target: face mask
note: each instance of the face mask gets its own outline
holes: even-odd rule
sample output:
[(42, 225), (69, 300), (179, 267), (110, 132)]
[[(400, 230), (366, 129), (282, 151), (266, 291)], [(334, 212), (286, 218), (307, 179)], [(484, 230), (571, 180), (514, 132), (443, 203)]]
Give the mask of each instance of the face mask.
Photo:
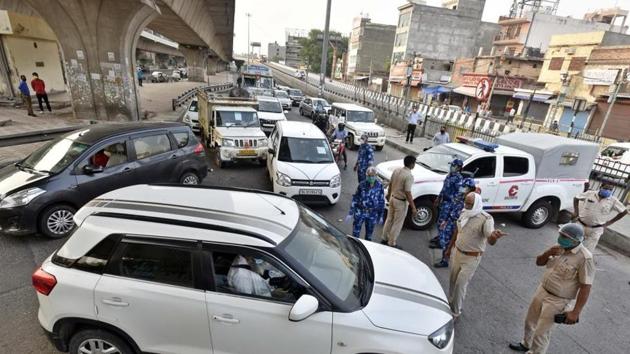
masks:
[(575, 241), (561, 235), (560, 235), (557, 240), (558, 244), (564, 249), (569, 249), (574, 247), (577, 245)]
[(451, 166), (450, 168), (450, 172), (453, 173), (458, 172), (458, 167), (456, 166)]
[(441, 134), (445, 134), (445, 130), (441, 130), (441, 132), (440, 130)]
[(600, 197), (605, 198), (609, 198), (612, 194), (612, 190), (606, 189), (600, 189), (598, 194), (599, 194)]
[(376, 180), (376, 177), (374, 176), (368, 176), (367, 175), (366, 180), (369, 182), (367, 183), (374, 184)]

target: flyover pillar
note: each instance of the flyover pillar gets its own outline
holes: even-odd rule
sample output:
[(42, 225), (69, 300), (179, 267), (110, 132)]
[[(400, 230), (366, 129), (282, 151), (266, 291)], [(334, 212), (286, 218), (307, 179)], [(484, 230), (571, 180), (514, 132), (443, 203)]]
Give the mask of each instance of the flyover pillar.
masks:
[(85, 0), (24, 0), (47, 22), (58, 38), (63, 54), (63, 60), (71, 94), (75, 118), (102, 120), (138, 120), (140, 116), (139, 111), (135, 70), (135, 49), (141, 30), (158, 14), (155, 7), (149, 6), (140, 1), (116, 0), (89, 1)]
[(196, 46), (180, 45), (179, 48), (180, 51), (184, 56), (186, 60), (188, 73), (188, 81), (205, 82), (206, 80), (206, 75), (209, 64), (208, 63), (208, 48)]

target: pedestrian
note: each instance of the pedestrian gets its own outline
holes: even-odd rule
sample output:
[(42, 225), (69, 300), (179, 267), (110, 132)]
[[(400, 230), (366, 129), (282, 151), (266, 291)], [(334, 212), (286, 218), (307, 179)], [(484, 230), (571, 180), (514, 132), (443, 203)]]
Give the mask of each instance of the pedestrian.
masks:
[(414, 182), (414, 179), (411, 170), (415, 167), (416, 161), (416, 157), (409, 155), (404, 158), (404, 166), (395, 170), (392, 174), (387, 193), (387, 199), (389, 203), (388, 215), (384, 225), (381, 243), (397, 248), (401, 248), (397, 243), (397, 239), (404, 223), (408, 210), (411, 209), (412, 216), (418, 213), (411, 192), (411, 188)]
[(44, 101), (49, 112), (52, 112), (51, 108), (45, 88), (45, 82), (40, 79), (37, 72), (33, 72), (32, 77), (31, 86), (35, 92), (38, 101), (40, 112), (38, 113), (44, 113), (44, 109), (42, 103)]
[(354, 169), (357, 173), (358, 178), (358, 182), (361, 183), (366, 177), (366, 172), (368, 168), (374, 164), (374, 151), (372, 146), (368, 142), (368, 137), (366, 134), (362, 134), (360, 138), (362, 144), (359, 146), (357, 162), (355, 164)]
[(449, 267), (448, 258), (446, 255), (446, 251), (454, 233), (457, 227), (457, 221), (464, 208), (464, 201), (465, 197), (468, 193), (477, 191), (477, 187), (473, 178), (471, 177), (466, 177), (462, 179), (461, 186), (458, 193), (451, 203), (446, 207), (447, 211), (438, 227), (438, 238), (437, 243), (431, 243), (430, 248), (439, 248), (443, 250), (442, 259), (438, 262), (434, 264), (434, 267), (439, 268)]
[(449, 143), (450, 143), (450, 137), (448, 133), (447, 131), (446, 133), (446, 126), (442, 126), (440, 129), (440, 132), (436, 133), (434, 137), (433, 138), (433, 145), (434, 147), (442, 144)]
[(508, 121), (507, 123), (512, 123), (516, 114), (516, 109), (513, 107), (512, 107), (509, 112)]
[(27, 108), (28, 116), (36, 117), (36, 116), (33, 111), (32, 102), (32, 101), (29, 88), (27, 82), (26, 84), (26, 79), (25, 75), (21, 75), (20, 78), (21, 79), (20, 83), (18, 87), (20, 91), (23, 103), (26, 107)]
[[(331, 138), (334, 142), (336, 140), (340, 140), (343, 145), (347, 140), (348, 136), (348, 132), (345, 128), (345, 124), (344, 122), (340, 122), (335, 129), (332, 134)], [(347, 155), (345, 149), (342, 150), (342, 155), (344, 162), (344, 169), (347, 169)]]
[(494, 230), (494, 219), (483, 210), (481, 195), (472, 191), (466, 195), (463, 210), (457, 222), (457, 228), (447, 249), (446, 256), (450, 257), (451, 267), (449, 281), (449, 301), (452, 313), (455, 318), (460, 316), (468, 285), (478, 267), (487, 244), (493, 245), (506, 234), (499, 230)]
[(606, 228), (621, 219), (628, 214), (628, 211), (621, 201), (612, 195), (613, 189), (613, 185), (611, 181), (602, 181), (599, 191), (588, 190), (575, 197), (573, 202), (574, 208), (574, 213), (573, 217), (584, 227), (584, 238), (583, 245), (592, 253), (593, 253), (601, 236)]
[(554, 120), (551, 126), (551, 131), (555, 133), (557, 133), (559, 129), (558, 121), (556, 120)]
[(366, 173), (366, 178), (360, 182), (352, 199), (352, 203), (348, 217), (354, 218), (353, 227), (353, 236), (359, 238), (364, 223), (365, 225), (365, 240), (371, 241), (375, 224), (383, 224), (384, 207), (385, 209), (384, 189), (383, 185), (376, 179), (376, 169), (373, 167), (368, 167)]
[(144, 74), (142, 69), (143, 68), (139, 67), (137, 69), (137, 77), (139, 84), (140, 87), (144, 86), (143, 85)]
[(413, 140), (415, 133), (416, 128), (420, 120), (420, 114), (416, 105), (415, 107), (414, 105), (413, 109), (408, 118), (408, 122), (406, 140), (407, 143), (413, 143)]
[[(551, 332), (557, 322), (570, 325), (577, 323), (582, 310), (588, 300), (595, 272), (595, 266), (591, 252), (583, 246), (584, 230), (579, 224), (571, 223), (563, 226), (559, 229), (558, 245), (553, 246), (537, 257), (535, 265), (547, 267), (544, 273), (527, 312), (524, 328), (524, 336), (522, 342), (509, 344), (509, 348), (516, 351), (538, 354), (545, 354), (550, 341)], [(576, 299), (571, 311), (567, 311), (567, 306)]]

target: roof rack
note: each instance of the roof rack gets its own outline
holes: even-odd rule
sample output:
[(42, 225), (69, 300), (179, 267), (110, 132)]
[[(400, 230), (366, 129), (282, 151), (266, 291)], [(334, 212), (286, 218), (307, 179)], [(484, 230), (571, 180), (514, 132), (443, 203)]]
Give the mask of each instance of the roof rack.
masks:
[(487, 152), (495, 152), (495, 151), (499, 146), (499, 145), (495, 143), (487, 142), (480, 138), (472, 138), (461, 136), (459, 136), (455, 139), (460, 143), (479, 148)]

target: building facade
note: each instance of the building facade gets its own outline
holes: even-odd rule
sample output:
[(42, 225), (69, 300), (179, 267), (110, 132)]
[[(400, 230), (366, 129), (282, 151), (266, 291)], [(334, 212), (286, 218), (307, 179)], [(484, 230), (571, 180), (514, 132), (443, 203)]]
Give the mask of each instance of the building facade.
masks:
[(297, 68), (304, 64), (300, 53), (302, 49), (302, 45), (300, 44), (300, 40), (307, 37), (308, 33), (306, 31), (298, 29), (286, 29), (285, 56), (285, 65), (292, 67)]
[(370, 77), (381, 78), (388, 76), (388, 69), (396, 33), (396, 25), (389, 25), (372, 23), (369, 18), (363, 17), (356, 17), (353, 22), (353, 30), (350, 37), (348, 53), (349, 52), (346, 76), (349, 80), (358, 80)]
[(276, 41), (276, 42), (268, 44), (268, 48), (267, 55), (269, 60), (274, 62), (285, 61), (286, 55), (286, 47), (281, 45)]

